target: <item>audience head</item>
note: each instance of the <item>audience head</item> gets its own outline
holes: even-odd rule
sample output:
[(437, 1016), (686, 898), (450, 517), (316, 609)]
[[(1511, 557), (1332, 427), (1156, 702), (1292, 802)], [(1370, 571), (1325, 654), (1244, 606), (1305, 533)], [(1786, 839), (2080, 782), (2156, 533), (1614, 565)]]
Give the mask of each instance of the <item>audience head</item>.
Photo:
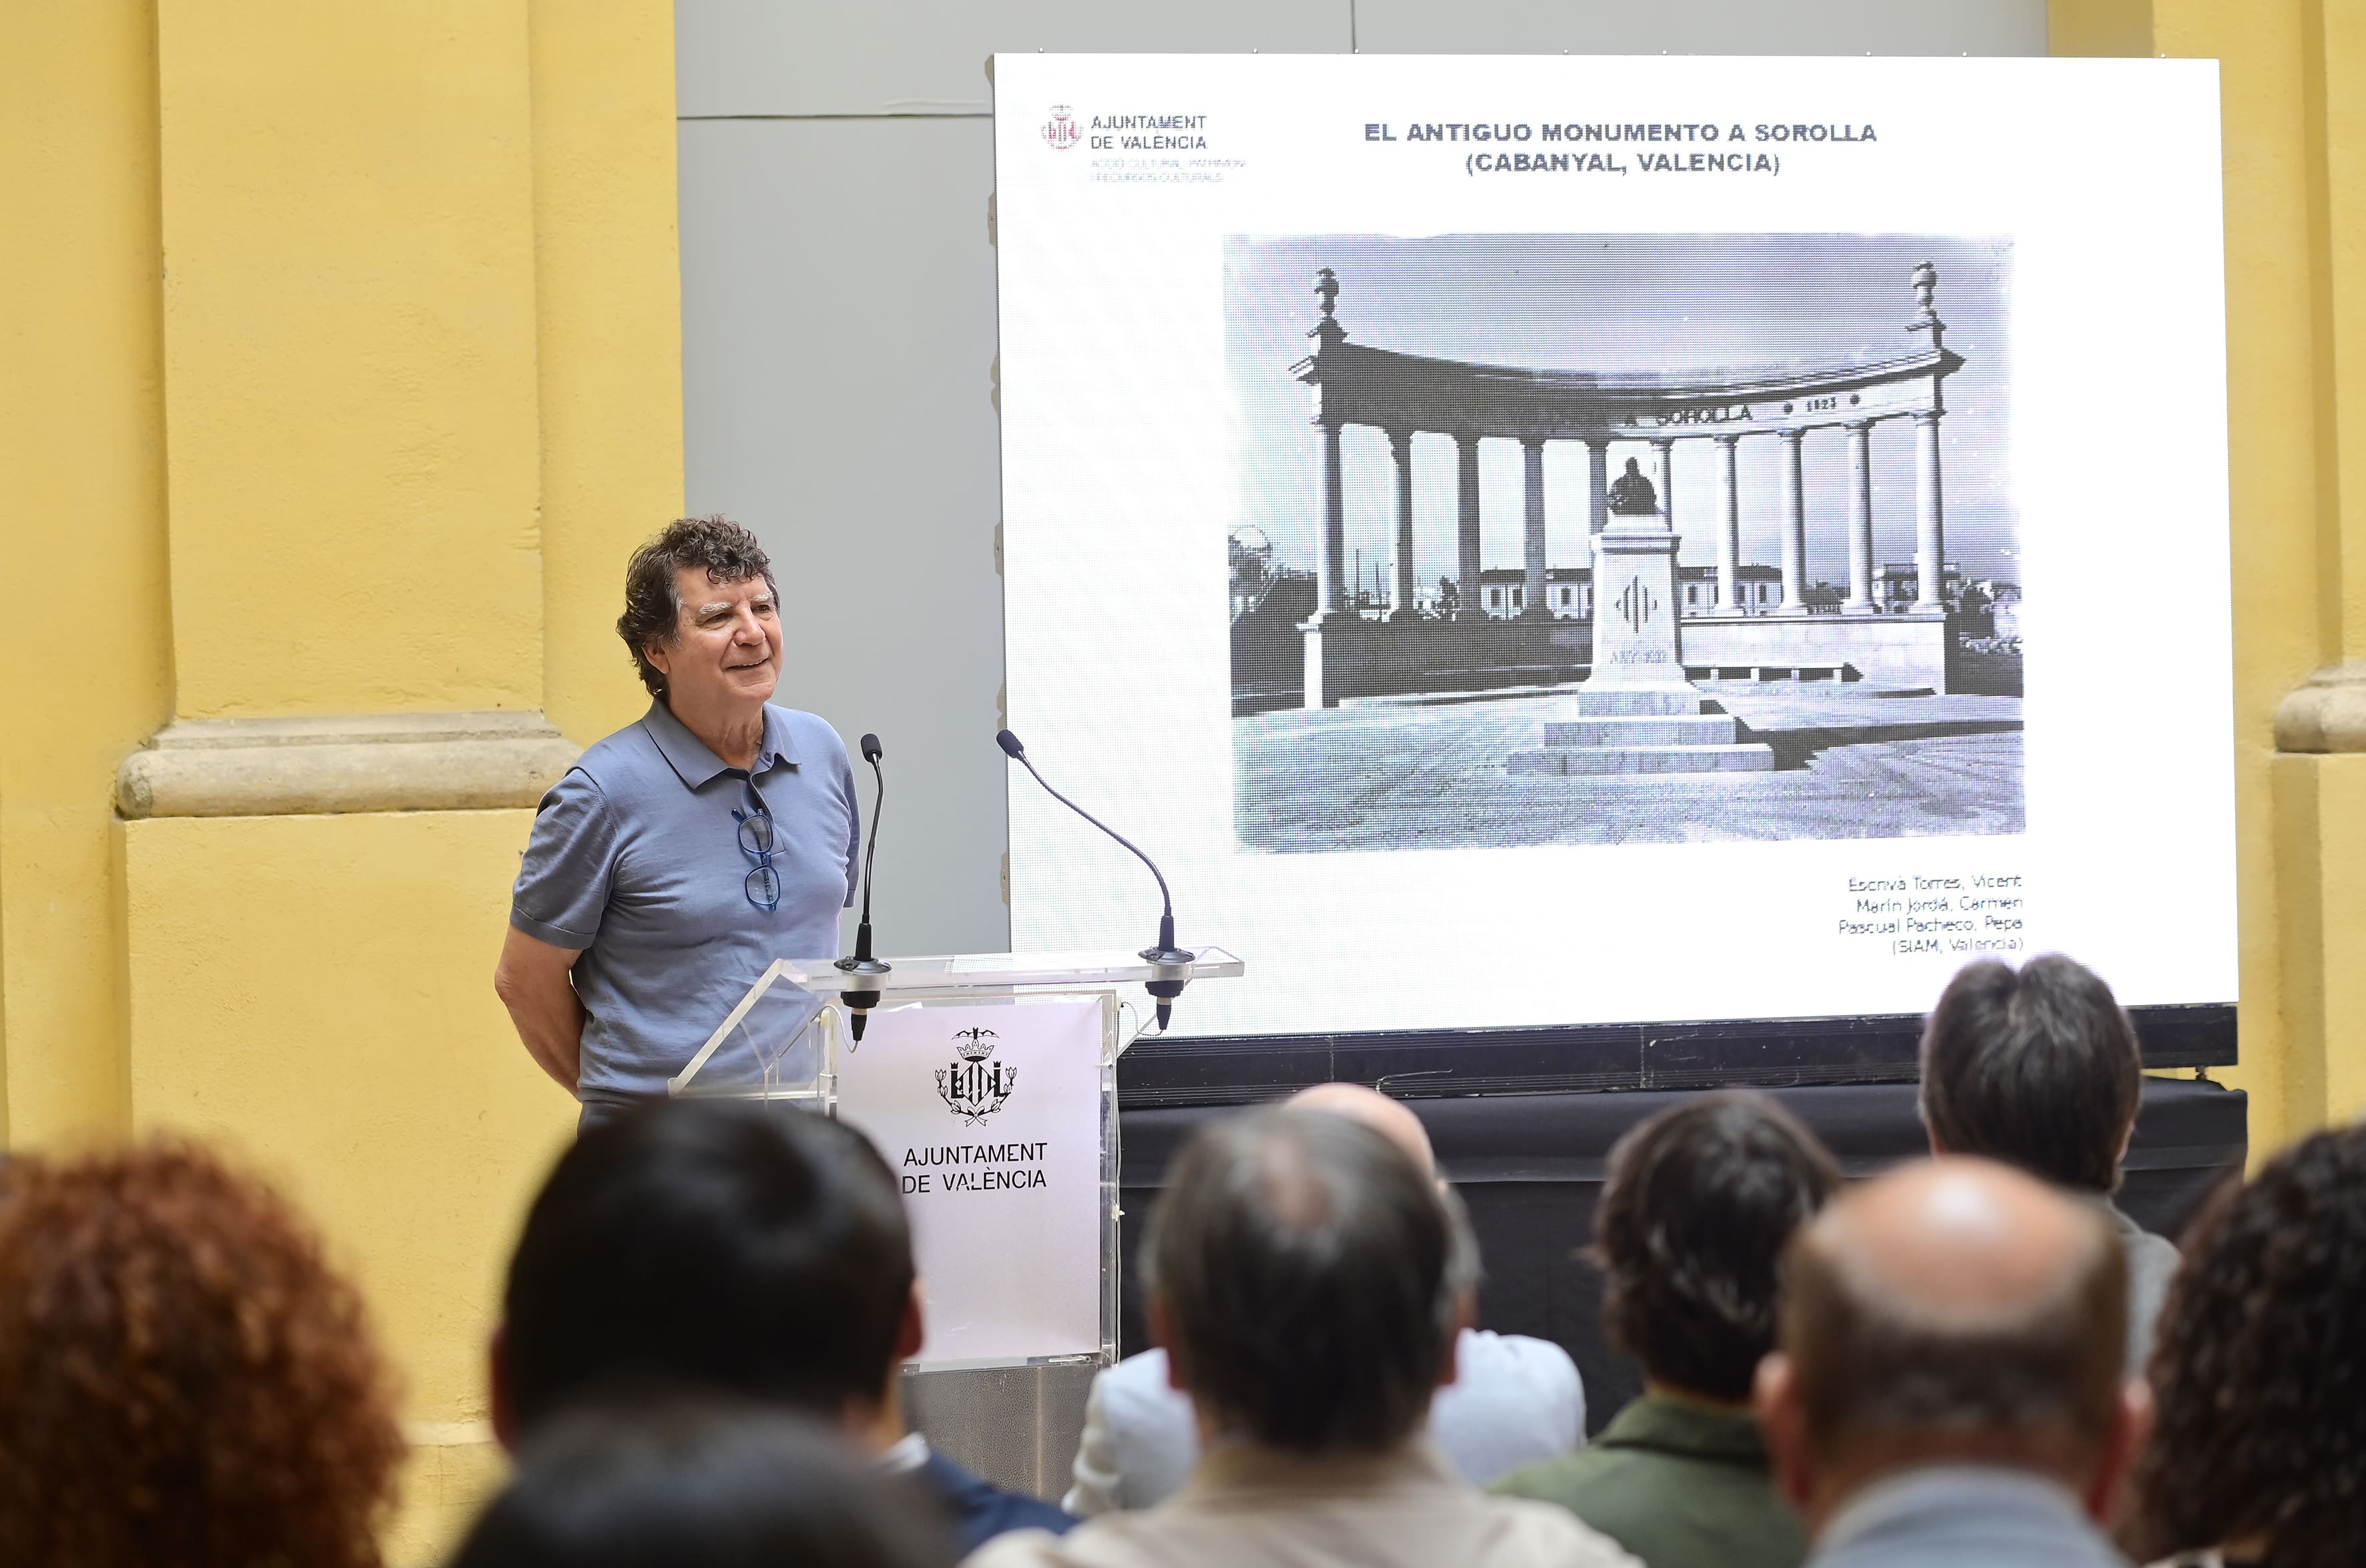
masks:
[(2044, 954), (2015, 969), (1992, 958), (1967, 964), (1949, 983), (1927, 1021), (1921, 1046), (1921, 1111), (1935, 1153), (1978, 1156), (2006, 1163), (2063, 1186), (2108, 1194), (2119, 1185), (2118, 1167), (2137, 1114), (2141, 1088), (2141, 1056), (2133, 1025), (2103, 979), (2068, 957)]
[(1193, 1396), (1204, 1424), (1267, 1447), (1303, 1453), (1388, 1450), (1424, 1421), (1432, 1393), (1452, 1374), (1454, 1337), (1467, 1317), (1476, 1280), (1475, 1251), (1458, 1202), (1395, 1143), (1355, 1119), (1294, 1105), (1241, 1112), (1199, 1133), (1177, 1159), (1144, 1243), (1143, 1258), (1154, 1329), (1169, 1352), (1171, 1375)]
[(1301, 1090), (1284, 1102), (1291, 1108), (1345, 1116), (1372, 1128), (1393, 1142), (1425, 1176), (1436, 1176), (1435, 1155), (1425, 1130), (1412, 1109), (1371, 1088), (1347, 1082), (1325, 1082)]
[(2366, 1125), (2315, 1134), (2267, 1164), (2248, 1186), (2221, 1194), (2195, 1224), (2160, 1321), (2149, 1373), (2158, 1412), (2152, 1440), (2137, 1471), (2131, 1532), (2143, 1557), (2232, 1545), (2268, 1568), (2323, 1568), (2357, 1562), (2366, 1528)]
[(1682, 1393), (1735, 1404), (1749, 1400), (1757, 1364), (1775, 1341), (1778, 1261), (1787, 1239), (1838, 1190), (1840, 1174), (1825, 1148), (1791, 1115), (1765, 1095), (1729, 1091), (1687, 1100), (1642, 1122), (1622, 1137), (1611, 1153), (1607, 1180), (1595, 1213), (1594, 1258), (1606, 1272), (1603, 1325), (1612, 1345), (1639, 1358), (1653, 1383)]
[(64, 1568), (242, 1568), (268, 1562), (318, 1568), (370, 1568), (403, 1448), (389, 1382), (355, 1292), (328, 1268), (313, 1231), (274, 1193), (191, 1145), (160, 1141), (68, 1161), (20, 1156), (8, 1164), (0, 1212), (0, 1562)]
[(886, 1397), (898, 1362), (917, 1351), (921, 1335), (909, 1231), (892, 1172), (862, 1134), (825, 1116), (724, 1101), (681, 1100), (641, 1109), (586, 1134), (561, 1157), (529, 1213), (506, 1281), (503, 1326), (494, 1351), (495, 1425), (512, 1443), (570, 1405), (637, 1387), (706, 1390), (792, 1404), (829, 1421), (868, 1422)]
[(1921, 1464), (1965, 1461), (2015, 1466), (2051, 1476), (2078, 1494), (2094, 1517), (2101, 1517), (2143, 1426), (2140, 1391), (2121, 1383), (2125, 1328), (2125, 1262), (2103, 1215), (2024, 1174), (1982, 1159), (1916, 1161), (1842, 1195), (1795, 1235), (1786, 1252), (1777, 1352), (1760, 1367), (1757, 1396), (1779, 1481), (1815, 1529), (1846, 1495), (1884, 1472)]
[(907, 1481), (885, 1474), (851, 1452), (827, 1430), (788, 1413), (713, 1405), (663, 1404), (652, 1407), (586, 1407), (555, 1419), (525, 1446), (513, 1480), (487, 1508), (454, 1560), (451, 1568), (949, 1568), (953, 1560), (946, 1535)]

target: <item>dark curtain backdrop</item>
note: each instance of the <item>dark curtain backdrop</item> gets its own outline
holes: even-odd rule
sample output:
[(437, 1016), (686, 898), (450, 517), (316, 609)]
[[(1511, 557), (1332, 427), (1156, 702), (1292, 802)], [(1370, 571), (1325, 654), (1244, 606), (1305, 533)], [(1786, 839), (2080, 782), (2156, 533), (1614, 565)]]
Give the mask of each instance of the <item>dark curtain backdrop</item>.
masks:
[[(1480, 1325), (1552, 1340), (1570, 1351), (1584, 1377), (1590, 1429), (1596, 1430), (1641, 1387), (1637, 1366), (1603, 1345), (1598, 1332), (1599, 1275), (1582, 1258), (1610, 1146), (1629, 1126), (1693, 1092), (1633, 1091), (1406, 1100), (1425, 1125), (1443, 1168), (1468, 1205), (1485, 1264)], [(2212, 1186), (2242, 1168), (2246, 1153), (2246, 1097), (2212, 1082), (2148, 1078), (2118, 1201), (2146, 1228), (2174, 1237)], [(1764, 1089), (1798, 1115), (1828, 1145), (1853, 1179), (1926, 1151), (1912, 1083)], [(1146, 1348), (1132, 1258), (1171, 1156), (1196, 1126), (1233, 1108), (1127, 1110), (1121, 1113), (1124, 1280), (1122, 1348), (1127, 1355)]]

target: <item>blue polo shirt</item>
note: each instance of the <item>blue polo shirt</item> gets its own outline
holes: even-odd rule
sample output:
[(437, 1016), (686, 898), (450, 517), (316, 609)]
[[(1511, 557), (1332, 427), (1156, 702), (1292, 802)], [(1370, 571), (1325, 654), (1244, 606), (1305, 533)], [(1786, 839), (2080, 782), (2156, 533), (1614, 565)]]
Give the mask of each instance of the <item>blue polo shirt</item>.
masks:
[[(861, 826), (853, 774), (840, 738), (817, 716), (767, 705), (760, 747), (751, 770), (727, 767), (658, 700), (640, 721), (592, 745), (541, 802), (514, 891), (511, 924), (530, 936), (581, 953), (570, 975), (585, 1012), (579, 1093), (587, 1098), (659, 1095), (773, 959), (828, 957), (839, 953), (839, 911), (854, 901)], [(769, 913), (748, 897), (744, 883), (758, 863), (741, 848), (734, 809), (746, 810), (751, 786), (775, 820), (773, 863), (782, 883), (778, 908)]]

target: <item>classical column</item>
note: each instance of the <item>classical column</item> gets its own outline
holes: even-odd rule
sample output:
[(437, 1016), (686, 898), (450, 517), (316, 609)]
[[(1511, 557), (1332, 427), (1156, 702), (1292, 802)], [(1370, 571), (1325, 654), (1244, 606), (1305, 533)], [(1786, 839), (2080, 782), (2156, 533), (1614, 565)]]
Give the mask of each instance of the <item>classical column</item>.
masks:
[(1786, 611), (1805, 611), (1804, 596), (1806, 568), (1804, 512), (1801, 458), (1802, 430), (1786, 430), (1778, 433), (1782, 502), (1780, 552), (1782, 584), (1781, 608)]
[(1716, 558), (1718, 574), (1717, 608), (1722, 613), (1741, 613), (1744, 609), (1741, 585), (1739, 580), (1739, 517), (1737, 464), (1737, 435), (1725, 434), (1715, 436), (1719, 490), (1719, 507), (1717, 522)]
[(1525, 616), (1534, 618), (1549, 617), (1551, 612), (1546, 602), (1546, 524), (1543, 464), (1545, 440), (1540, 437), (1524, 437), (1525, 564)]
[(1393, 429), (1388, 433), (1396, 479), (1395, 565), (1391, 620), (1396, 621), (1418, 620), (1415, 585), (1412, 431)]
[(1674, 531), (1675, 516), (1673, 502), (1673, 438), (1659, 438), (1652, 441), (1659, 475), (1659, 485), (1662, 516), (1671, 532)]
[(1346, 558), (1340, 423), (1326, 420), (1320, 424), (1323, 459), (1323, 521), (1318, 566), (1317, 619), (1344, 612), (1346, 604)]
[(1608, 522), (1608, 438), (1586, 438), (1584, 444), (1587, 449), (1589, 500), (1588, 522), (1589, 536), (1600, 533)]
[(1479, 436), (1475, 434), (1458, 434), (1458, 526), (1457, 530), (1459, 584), (1457, 619), (1484, 620), (1482, 578)]
[(1917, 536), (1916, 541), (1917, 596), (1912, 608), (1918, 612), (1944, 610), (1944, 566), (1942, 475), (1939, 439), (1940, 411), (1935, 409), (1916, 413)]
[(1847, 424), (1850, 468), (1848, 497), (1848, 587), (1842, 613), (1849, 615), (1872, 615), (1877, 610), (1872, 597), (1873, 540), (1870, 448), (1871, 421), (1858, 421)]

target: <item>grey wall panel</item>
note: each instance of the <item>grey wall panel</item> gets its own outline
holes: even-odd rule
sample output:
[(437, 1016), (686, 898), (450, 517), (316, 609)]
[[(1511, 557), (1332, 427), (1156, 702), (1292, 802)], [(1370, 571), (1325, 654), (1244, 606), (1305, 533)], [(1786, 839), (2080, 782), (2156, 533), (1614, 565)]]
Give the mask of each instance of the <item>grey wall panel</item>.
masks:
[(991, 175), (990, 121), (943, 118), (688, 123), (680, 131), (687, 495), (694, 513), (724, 512), (757, 530), (783, 578), (787, 668), (779, 700), (828, 717), (849, 740), (875, 730), (888, 750), (889, 794), (877, 871), (878, 940), (895, 953), (1002, 951), (1008, 941), (1000, 877), (1005, 832), (1004, 758), (995, 745), (1001, 676), (1001, 600), (994, 554), (998, 509), (997, 425), (989, 398), (995, 343), (994, 273), (986, 221)]
[(1807, 55), (1836, 54), (2017, 56), (2046, 53), (2045, 0), (1789, 0), (1781, 6), (1752, 0), (1356, 0), (1357, 47), (1363, 52), (1528, 52)]
[(987, 111), (991, 102), (983, 62), (996, 51), (1345, 52), (1351, 44), (1351, 0), (866, 0), (851, 5), (826, 0), (676, 0), (678, 109), (682, 116), (933, 114)]

